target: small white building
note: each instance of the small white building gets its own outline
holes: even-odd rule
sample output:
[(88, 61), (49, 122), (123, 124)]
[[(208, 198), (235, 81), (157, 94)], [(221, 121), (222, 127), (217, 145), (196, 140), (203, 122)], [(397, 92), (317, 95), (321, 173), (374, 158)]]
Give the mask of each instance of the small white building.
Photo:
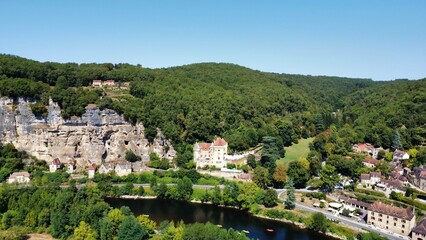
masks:
[(125, 176), (129, 175), (132, 171), (132, 164), (129, 162), (119, 162), (121, 163), (117, 163), (115, 167), (115, 172), (117, 176)]
[(88, 169), (88, 178), (90, 179), (94, 178), (95, 173), (96, 169), (96, 165), (94, 164), (92, 164)]
[(67, 168), (67, 173), (71, 174), (75, 172), (75, 165), (76, 163), (74, 159), (70, 159), (67, 164), (66, 166)]
[(93, 80), (92, 85), (94, 87), (102, 87), (102, 81), (100, 80)]
[(23, 183), (29, 183), (30, 181), (30, 174), (27, 172), (14, 172), (16, 173), (12, 173), (9, 177), (8, 180), (7, 180), (9, 184), (15, 183), (15, 182), (20, 184)]
[(61, 168), (61, 163), (58, 158), (55, 158), (51, 163), (49, 166), (49, 171), (52, 172), (56, 172), (56, 170)]

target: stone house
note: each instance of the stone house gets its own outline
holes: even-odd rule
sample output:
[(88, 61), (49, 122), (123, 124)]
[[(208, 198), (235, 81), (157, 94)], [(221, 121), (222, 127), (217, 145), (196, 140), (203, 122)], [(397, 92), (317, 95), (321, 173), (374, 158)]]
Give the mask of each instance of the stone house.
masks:
[(198, 142), (194, 144), (194, 159), (197, 168), (201, 168), (207, 166), (214, 166), (218, 168), (226, 168), (226, 162), (225, 158), (228, 153), (228, 143), (222, 138), (216, 138), (213, 143), (200, 143)]
[(360, 178), (360, 182), (361, 184), (367, 186), (365, 187), (370, 187), (380, 182), (381, 180), (381, 173), (377, 172), (371, 172), (368, 174), (361, 174)]
[(114, 171), (115, 167), (115, 163), (111, 162), (106, 162), (108, 163), (104, 163), (99, 167), (98, 172), (98, 173), (103, 174), (107, 174)]
[(413, 228), (415, 227), (416, 223), (414, 211), (412, 207), (405, 208), (401, 208), (391, 205), (385, 204), (379, 201), (375, 201), (368, 209), (367, 218), (367, 223), (379, 228), (383, 229), (399, 234), (403, 235), (408, 236)]
[(369, 203), (363, 202), (356, 199), (350, 198), (344, 195), (341, 195), (339, 198), (341, 202), (344, 202), (345, 204), (359, 209), (366, 210), (370, 207), (371, 204)]
[(363, 160), (363, 164), (367, 167), (370, 168), (374, 168), (376, 165), (377, 164), (381, 161), (379, 160), (378, 160), (371, 158), (366, 158)]
[(426, 218), (423, 218), (412, 230), (412, 235), (411, 239), (414, 240), (426, 240)]
[(15, 183), (15, 182), (20, 184), (23, 183), (29, 183), (30, 181), (30, 174), (27, 172), (15, 172), (10, 175), (7, 181), (10, 184)]
[(116, 84), (114, 80), (107, 80), (103, 82), (102, 85), (103, 86), (115, 86), (115, 84)]
[(419, 187), (421, 190), (426, 191), (426, 167), (422, 166), (418, 167), (416, 167), (411, 171), (406, 170), (408, 179), (408, 181), (417, 187)]
[(375, 159), (377, 159), (378, 155), (378, 152), (381, 150), (385, 150), (381, 147), (377, 147), (379, 148), (374, 147), (372, 144), (366, 143), (357, 143), (359, 144), (354, 144), (352, 148), (352, 152), (360, 154), (367, 154), (374, 158)]
[(58, 158), (55, 158), (51, 163), (49, 166), (49, 171), (52, 172), (56, 172), (56, 170), (61, 168), (61, 163)]
[(117, 176), (125, 176), (129, 175), (132, 171), (132, 164), (129, 162), (120, 162), (115, 165), (115, 172)]
[(409, 154), (408, 153), (404, 151), (396, 150), (393, 154), (393, 160), (396, 161), (402, 161), (410, 158)]
[(92, 85), (94, 87), (102, 87), (102, 81), (100, 80), (93, 80)]
[(143, 170), (143, 166), (142, 161), (137, 161), (132, 163), (132, 168), (133, 172), (141, 172)]

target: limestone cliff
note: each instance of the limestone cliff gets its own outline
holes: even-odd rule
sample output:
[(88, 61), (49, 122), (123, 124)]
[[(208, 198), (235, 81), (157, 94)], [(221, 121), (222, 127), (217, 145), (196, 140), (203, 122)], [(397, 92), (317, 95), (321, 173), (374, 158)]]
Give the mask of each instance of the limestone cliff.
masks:
[[(99, 164), (105, 162), (123, 160), (127, 149), (131, 150), (141, 157), (144, 161), (148, 161), (150, 152), (157, 152), (161, 157), (174, 158), (175, 152), (171, 144), (160, 131), (151, 145), (144, 136), (144, 128), (142, 124), (131, 125), (121, 116), (114, 111), (109, 109), (101, 110), (93, 105), (86, 106), (86, 113), (81, 117), (74, 117), (65, 121), (61, 116), (61, 108), (51, 100), (48, 107), (48, 114), (46, 118), (38, 118), (31, 112), (30, 103), (23, 99), (13, 100), (9, 98), (0, 98), (0, 139), (3, 143), (12, 142), (17, 149), (26, 151), (30, 154), (49, 163), (55, 158), (59, 158), (63, 162), (74, 158), (80, 167), (85, 166), (89, 160), (93, 163)], [(170, 150), (166, 154), (164, 146), (169, 146)]]

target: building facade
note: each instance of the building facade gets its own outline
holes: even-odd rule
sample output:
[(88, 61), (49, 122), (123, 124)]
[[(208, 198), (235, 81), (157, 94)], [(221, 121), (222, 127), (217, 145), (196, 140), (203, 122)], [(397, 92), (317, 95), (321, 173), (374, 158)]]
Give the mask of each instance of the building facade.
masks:
[(61, 163), (58, 158), (55, 158), (49, 166), (49, 171), (52, 172), (56, 172), (56, 170), (61, 168)]
[(27, 172), (17, 172), (13, 173), (9, 176), (8, 181), (9, 184), (16, 183), (29, 183), (30, 181), (30, 174)]
[(198, 142), (194, 144), (194, 159), (197, 168), (201, 168), (207, 166), (214, 166), (217, 168), (226, 168), (226, 163), (225, 158), (228, 153), (228, 143), (222, 138), (216, 138), (213, 143), (198, 143)]
[(367, 223), (379, 228), (387, 230), (395, 233), (403, 235), (408, 236), (416, 224), (414, 211), (411, 207), (405, 208), (401, 208), (391, 205), (385, 204), (379, 201), (376, 201), (368, 207)]

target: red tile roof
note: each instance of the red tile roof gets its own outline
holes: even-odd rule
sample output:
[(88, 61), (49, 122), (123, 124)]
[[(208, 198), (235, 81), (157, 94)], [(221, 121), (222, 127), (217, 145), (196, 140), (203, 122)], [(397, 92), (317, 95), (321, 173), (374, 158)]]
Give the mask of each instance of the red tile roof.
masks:
[(216, 146), (223, 146), (227, 145), (227, 142), (222, 138), (217, 138), (214, 142), (213, 144)]
[(11, 174), (9, 178), (15, 178), (21, 176), (26, 177), (30, 177), (30, 174), (27, 172), (15, 172)]
[(61, 164), (61, 163), (58, 158), (56, 158), (52, 161), (52, 165), (60, 166)]
[(370, 174), (361, 174), (360, 178), (362, 179), (360, 180), (366, 180), (370, 179)]
[(211, 145), (211, 143), (198, 143), (199, 147), (203, 150), (206, 151), (208, 151)]
[(362, 162), (373, 164), (375, 165), (381, 161), (379, 160), (378, 160), (371, 158), (367, 158)]
[(405, 208), (401, 208), (391, 205), (385, 204), (379, 201), (377, 201), (372, 204), (371, 205), (368, 210), (371, 211), (380, 213), (407, 220), (411, 220), (414, 216), (414, 212), (412, 208), (411, 207)]

